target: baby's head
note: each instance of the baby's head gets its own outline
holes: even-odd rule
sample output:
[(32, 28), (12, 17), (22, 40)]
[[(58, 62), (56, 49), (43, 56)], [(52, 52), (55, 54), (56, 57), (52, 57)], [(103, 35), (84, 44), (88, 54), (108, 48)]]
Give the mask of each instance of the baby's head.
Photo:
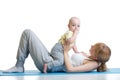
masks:
[(95, 45), (91, 46), (91, 47), (90, 51), (91, 55), (90, 57), (95, 60), (99, 63), (100, 63), (100, 65), (97, 70), (98, 72), (105, 71), (106, 71), (106, 65), (105, 64), (109, 59), (111, 55), (111, 50), (106, 44), (102, 43), (96, 43)]
[(69, 22), (68, 26), (69, 30), (73, 32), (75, 29), (80, 27), (80, 22), (79, 18), (75, 17), (71, 17), (69, 21)]

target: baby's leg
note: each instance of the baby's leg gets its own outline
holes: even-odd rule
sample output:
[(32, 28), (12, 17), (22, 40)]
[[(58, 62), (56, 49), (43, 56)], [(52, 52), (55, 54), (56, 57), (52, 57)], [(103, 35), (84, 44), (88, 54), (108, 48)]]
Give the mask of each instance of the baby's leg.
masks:
[(62, 47), (61, 43), (56, 43), (56, 44), (51, 51), (50, 55), (52, 56), (54, 60), (48, 63), (47, 64), (48, 69), (51, 69), (49, 70), (54, 69), (54, 67), (58, 66), (63, 65), (64, 61), (63, 51), (63, 47)]
[(47, 64), (44, 64), (44, 67), (43, 72), (46, 73), (47, 73)]

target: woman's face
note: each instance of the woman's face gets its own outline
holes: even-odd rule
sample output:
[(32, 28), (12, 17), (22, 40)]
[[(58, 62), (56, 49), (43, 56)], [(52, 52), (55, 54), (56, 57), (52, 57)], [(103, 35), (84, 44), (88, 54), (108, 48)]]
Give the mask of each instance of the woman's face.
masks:
[(91, 56), (95, 57), (95, 45), (91, 45), (91, 47), (89, 51)]

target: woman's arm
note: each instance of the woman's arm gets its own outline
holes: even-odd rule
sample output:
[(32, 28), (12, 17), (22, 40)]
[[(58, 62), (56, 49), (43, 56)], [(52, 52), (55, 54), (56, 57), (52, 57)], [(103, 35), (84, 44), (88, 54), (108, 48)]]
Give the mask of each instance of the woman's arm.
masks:
[(79, 66), (75, 66), (75, 67), (71, 65), (70, 60), (69, 62), (68, 55), (66, 54), (64, 54), (65, 60), (65, 65), (68, 73), (69, 72), (86, 72), (91, 71), (97, 68), (98, 66), (97, 62), (93, 61), (90, 61), (84, 64)]
[(73, 66), (72, 65), (70, 62), (68, 54), (68, 52), (70, 49), (71, 48), (67, 45), (65, 45), (64, 48), (64, 55), (65, 65), (68, 73), (69, 72), (84, 72), (91, 71), (97, 68), (98, 66), (97, 62), (93, 61), (87, 61), (85, 64), (78, 66), (75, 67)]

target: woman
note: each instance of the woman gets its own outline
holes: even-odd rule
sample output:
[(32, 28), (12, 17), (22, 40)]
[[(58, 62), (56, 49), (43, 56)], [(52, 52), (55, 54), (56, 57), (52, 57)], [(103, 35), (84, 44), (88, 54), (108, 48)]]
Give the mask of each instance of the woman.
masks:
[[(90, 51), (90, 56), (87, 56), (87, 58), (85, 57), (81, 59), (79, 59), (78, 54), (75, 54), (71, 56), (73, 57), (72, 60), (69, 60), (68, 52), (70, 49), (71, 48), (67, 45), (64, 46), (64, 57), (66, 69), (67, 72), (86, 72), (91, 71), (97, 69), (98, 72), (102, 72), (107, 70), (105, 62), (106, 63), (108, 61), (111, 55), (111, 51), (110, 49), (106, 44), (102, 43), (96, 43), (95, 45), (91, 46)], [(80, 62), (76, 65), (78, 66), (74, 66), (77, 64), (72, 65), (73, 63), (71, 62)], [(84, 55), (86, 54), (84, 53), (83, 53)], [(75, 56), (76, 55), (78, 56)]]
[[(25, 60), (28, 56), (30, 54), (33, 60), (35, 65), (38, 69), (40, 72), (44, 72), (44, 64), (51, 62), (54, 62), (55, 60), (50, 54), (46, 48), (38, 38), (32, 31), (27, 29), (28, 30), (24, 30), (21, 37), (20, 43), (18, 49), (17, 56), (17, 60), (15, 66), (14, 66), (11, 68), (5, 71), (2, 72), (24, 72), (24, 64)], [(91, 56), (90, 55), (88, 59), (83, 58), (83, 63), (78, 65), (79, 66), (74, 66), (70, 63), (68, 55), (68, 52), (71, 47), (69, 47), (69, 44), (65, 44), (63, 48), (64, 48), (64, 54), (63, 58), (65, 59), (65, 65), (63, 64), (59, 66), (55, 66), (55, 64), (51, 69), (47, 69), (48, 72), (62, 71), (73, 72), (83, 72), (90, 71), (96, 69), (98, 69), (98, 71), (105, 71), (106, 69), (104, 67), (106, 61), (108, 61), (111, 53), (110, 50), (105, 44), (101, 43), (98, 43), (93, 46), (92, 46), (90, 50)], [(62, 53), (61, 55), (63, 55)]]

